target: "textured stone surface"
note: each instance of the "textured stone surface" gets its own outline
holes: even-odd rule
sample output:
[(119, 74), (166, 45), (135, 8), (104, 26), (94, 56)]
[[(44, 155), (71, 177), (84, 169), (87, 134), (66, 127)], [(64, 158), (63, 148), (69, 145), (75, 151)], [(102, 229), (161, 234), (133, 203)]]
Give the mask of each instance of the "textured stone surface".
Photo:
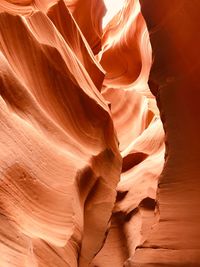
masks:
[(102, 21), (106, 11), (103, 0), (1, 0), (0, 5), (0, 207), (0, 267), (156, 267), (191, 267), (200, 266), (199, 166), (200, 149), (199, 144), (200, 129), (199, 118), (199, 52), (200, 38), (198, 34), (200, 24), (199, 15), (200, 4), (198, 0), (189, 1), (185, 0), (126, 0), (124, 5), (103, 29)]

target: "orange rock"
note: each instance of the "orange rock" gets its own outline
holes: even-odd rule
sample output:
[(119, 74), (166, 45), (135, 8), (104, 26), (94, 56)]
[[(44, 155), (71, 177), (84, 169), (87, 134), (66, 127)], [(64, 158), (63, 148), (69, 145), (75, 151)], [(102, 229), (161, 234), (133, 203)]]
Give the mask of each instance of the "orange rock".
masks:
[[(1, 213), (0, 224), (3, 228), (0, 232), (0, 266), (6, 267), (65, 266), (77, 266), (79, 261), (79, 266), (86, 266), (101, 248), (108, 226), (116, 196), (116, 188), (119, 178), (121, 167), (121, 157), (119, 152), (110, 112), (105, 100), (99, 92), (102, 73), (94, 63), (94, 67), (100, 78), (93, 82), (88, 73), (91, 69), (89, 65), (81, 63), (77, 56), (72, 43), (67, 43), (50, 19), (42, 11), (36, 11), (31, 16), (13, 15), (13, 12), (0, 12), (0, 45), (1, 51), (0, 60), (1, 67), (0, 78), (1, 85), (0, 90), (1, 97), (0, 120), (0, 157), (1, 163), (0, 204)], [(86, 58), (89, 63), (89, 57), (95, 62), (92, 53), (87, 49), (88, 45), (84, 48), (80, 45), (80, 54), (87, 51)], [(71, 29), (76, 38), (79, 31), (72, 22)], [(82, 44), (87, 43), (81, 39)], [(95, 81), (99, 86), (97, 90)]]

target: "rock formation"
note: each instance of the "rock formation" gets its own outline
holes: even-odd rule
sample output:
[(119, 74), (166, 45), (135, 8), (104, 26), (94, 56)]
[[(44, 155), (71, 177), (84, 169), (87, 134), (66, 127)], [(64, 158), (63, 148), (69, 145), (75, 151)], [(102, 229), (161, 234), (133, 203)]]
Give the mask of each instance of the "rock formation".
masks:
[(0, 0), (0, 170), (1, 174), (0, 187), (0, 267), (150, 267), (159, 266), (200, 267), (199, 229), (200, 217), (198, 205), (199, 201), (199, 164), (198, 85), (199, 11), (200, 5), (198, 0), (189, 1), (185, 0), (125, 0), (124, 6), (103, 29), (102, 22), (106, 9), (103, 0)]

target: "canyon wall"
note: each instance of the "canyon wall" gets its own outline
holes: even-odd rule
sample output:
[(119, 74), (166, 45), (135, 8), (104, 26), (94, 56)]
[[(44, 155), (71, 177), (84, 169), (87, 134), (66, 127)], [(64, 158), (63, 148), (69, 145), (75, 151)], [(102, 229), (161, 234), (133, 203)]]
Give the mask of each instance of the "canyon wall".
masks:
[(200, 133), (198, 103), (198, 73), (199, 23), (198, 12), (200, 5), (198, 0), (189, 1), (185, 0), (126, 0), (123, 7), (103, 29), (102, 20), (106, 12), (103, 0), (0, 0), (0, 174), (0, 267), (149, 267), (160, 266), (195, 267), (200, 266), (199, 235), (199, 153), (198, 137)]

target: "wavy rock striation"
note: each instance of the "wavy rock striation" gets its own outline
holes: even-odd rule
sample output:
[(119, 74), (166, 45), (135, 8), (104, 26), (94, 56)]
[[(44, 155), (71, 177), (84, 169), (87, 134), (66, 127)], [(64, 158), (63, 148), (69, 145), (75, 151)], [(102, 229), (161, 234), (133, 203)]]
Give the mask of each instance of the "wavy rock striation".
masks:
[[(1, 229), (0, 234), (0, 266), (8, 267), (15, 266), (20, 267), (87, 266), (94, 256), (100, 249), (104, 240), (116, 195), (116, 188), (119, 178), (121, 167), (121, 157), (119, 153), (110, 112), (105, 100), (99, 92), (104, 75), (101, 68), (97, 62), (79, 28), (62, 1), (49, 8), (47, 14), (35, 7), (36, 3), (30, 2), (24, 2), (22, 6), (17, 1), (1, 3), (0, 24), (0, 44), (1, 52), (0, 57), (1, 71), (0, 76), (1, 128), (1, 156), (0, 207), (1, 211), (0, 220)], [(65, 31), (62, 24), (63, 11), (66, 16), (69, 28)], [(29, 13), (30, 5), (33, 10)], [(73, 36), (68, 35), (69, 30)]]
[(200, 216), (198, 207), (199, 199), (199, 162), (198, 85), (199, 63), (198, 55), (199, 43), (198, 30), (200, 1), (136, 0), (126, 0), (123, 7), (103, 29), (102, 20), (106, 12), (104, 2), (100, 0), (1, 0), (0, 5), (0, 207), (0, 267), (129, 267), (176, 266), (195, 267), (200, 266), (199, 228)]

